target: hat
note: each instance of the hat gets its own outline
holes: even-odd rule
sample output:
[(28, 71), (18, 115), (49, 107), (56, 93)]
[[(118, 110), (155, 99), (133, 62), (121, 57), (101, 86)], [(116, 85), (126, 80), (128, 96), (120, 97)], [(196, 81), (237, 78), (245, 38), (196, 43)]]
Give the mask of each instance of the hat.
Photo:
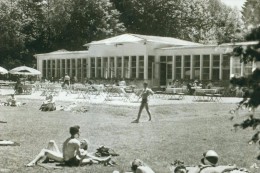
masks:
[(211, 165), (213, 166), (217, 164), (219, 156), (218, 155), (214, 150), (208, 150), (207, 152), (203, 153), (203, 159), (202, 157), (201, 162), (205, 165)]

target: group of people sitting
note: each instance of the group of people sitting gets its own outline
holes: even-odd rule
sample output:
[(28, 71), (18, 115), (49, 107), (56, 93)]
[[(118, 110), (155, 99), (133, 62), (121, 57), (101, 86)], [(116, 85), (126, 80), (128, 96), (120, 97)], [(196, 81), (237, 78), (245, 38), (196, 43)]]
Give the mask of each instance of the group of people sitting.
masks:
[[(87, 151), (89, 146), (89, 142), (85, 139), (79, 139), (80, 135), (80, 126), (72, 126), (69, 130), (71, 136), (64, 141), (63, 145), (62, 152), (58, 149), (56, 142), (52, 140), (48, 143), (47, 149), (42, 149), (38, 155), (29, 163), (25, 166), (30, 167), (35, 166), (41, 160), (45, 160), (42, 162), (47, 163), (50, 161), (55, 161), (69, 167), (82, 166), (90, 164), (97, 164), (101, 163), (105, 164), (109, 164), (111, 160), (111, 156), (105, 157), (106, 158), (97, 157)], [(238, 169), (235, 165), (217, 166), (219, 158), (218, 154), (214, 150), (209, 150), (203, 154), (203, 157), (200, 164), (196, 166), (187, 166), (183, 164), (185, 162), (177, 161), (172, 165), (171, 170), (174, 173), (218, 173), (231, 172), (236, 170), (239, 173), (245, 173), (248, 171), (245, 169)], [(154, 173), (154, 171), (142, 161), (139, 159), (135, 159), (131, 164), (131, 169), (133, 173)], [(115, 171), (112, 173), (119, 173), (119, 171)]]
[[(7, 100), (3, 102), (0, 101), (1, 106), (9, 106), (16, 107), (21, 105), (21, 102), (18, 102), (16, 99), (14, 94), (11, 94), (9, 98), (5, 99)], [(25, 104), (24, 102), (23, 104)]]

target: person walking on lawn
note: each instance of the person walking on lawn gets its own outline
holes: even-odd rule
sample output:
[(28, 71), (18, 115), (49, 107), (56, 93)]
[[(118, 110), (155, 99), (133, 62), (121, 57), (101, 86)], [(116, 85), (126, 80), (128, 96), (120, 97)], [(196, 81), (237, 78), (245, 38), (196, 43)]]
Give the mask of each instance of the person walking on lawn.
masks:
[(154, 92), (149, 88), (148, 87), (148, 83), (146, 82), (143, 83), (143, 88), (141, 94), (140, 93), (139, 98), (142, 98), (141, 104), (139, 110), (138, 115), (136, 120), (132, 121), (132, 123), (139, 123), (139, 119), (140, 119), (143, 108), (145, 108), (147, 112), (149, 117), (149, 121), (153, 120), (152, 119), (151, 114), (149, 110), (148, 99), (149, 96), (154, 94)]

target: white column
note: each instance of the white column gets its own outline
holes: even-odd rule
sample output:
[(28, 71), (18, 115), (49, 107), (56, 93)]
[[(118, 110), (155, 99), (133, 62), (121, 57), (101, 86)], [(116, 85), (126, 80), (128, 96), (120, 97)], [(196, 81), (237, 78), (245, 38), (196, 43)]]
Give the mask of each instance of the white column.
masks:
[(200, 80), (204, 79), (203, 78), (203, 55), (200, 55)]
[(39, 74), (40, 80), (43, 75), (43, 60), (38, 58), (37, 56), (37, 71), (38, 69), (41, 73), (41, 74), (40, 76)]
[(245, 65), (243, 61), (241, 64), (241, 72), (240, 76), (244, 76), (244, 71)]
[(214, 55), (210, 54), (210, 60), (209, 64), (210, 62), (209, 67), (209, 80), (212, 80), (212, 76), (213, 64), (213, 56)]
[(148, 80), (148, 57), (146, 54), (144, 57), (144, 80)]
[(136, 56), (136, 78), (140, 77), (139, 76), (139, 56)]
[(132, 67), (131, 69), (132, 65), (131, 67), (132, 62), (132, 58), (133, 57), (129, 56), (128, 70), (129, 71), (128, 76), (128, 78), (131, 78), (132, 72)]
[(233, 57), (231, 55), (230, 60), (230, 78), (233, 73)]
[(181, 58), (181, 78), (184, 79), (184, 55), (182, 55)]
[(176, 57), (177, 56), (173, 55), (172, 60), (172, 80), (176, 78), (175, 70), (176, 64), (175, 66), (176, 63), (176, 59), (175, 61)]
[(222, 80), (223, 78), (223, 54), (220, 54), (220, 60), (219, 73), (219, 79)]
[(124, 78), (124, 56), (122, 56), (121, 59), (121, 64), (122, 62), (121, 69), (121, 78)]
[(194, 78), (194, 74), (193, 71), (194, 73), (193, 67), (194, 69), (194, 64), (193, 59), (194, 61), (193, 55), (190, 55), (190, 79), (193, 79)]

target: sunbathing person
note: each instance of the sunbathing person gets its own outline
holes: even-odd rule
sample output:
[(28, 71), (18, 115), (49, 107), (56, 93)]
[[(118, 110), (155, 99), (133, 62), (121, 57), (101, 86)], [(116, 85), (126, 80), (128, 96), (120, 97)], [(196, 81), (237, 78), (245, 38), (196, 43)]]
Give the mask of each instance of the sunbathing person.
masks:
[(224, 166), (217, 165), (219, 157), (217, 153), (211, 149), (203, 154), (203, 158), (201, 160), (201, 164), (197, 166), (185, 166), (184, 164), (176, 165), (175, 164), (174, 169), (172, 169), (174, 173), (225, 173), (232, 173), (232, 171), (236, 171), (238, 173), (245, 173), (248, 171), (244, 169), (240, 169), (240, 170), (235, 166), (237, 165), (230, 165)]
[(143, 161), (139, 159), (135, 159), (132, 163), (131, 168), (133, 172), (134, 173), (154, 173), (154, 172), (151, 168), (146, 165), (145, 165)]
[(56, 110), (56, 107), (55, 102), (53, 96), (54, 95), (48, 95), (50, 96), (46, 96), (45, 100), (39, 109), (39, 110), (46, 111), (52, 111)]
[(79, 138), (79, 131), (80, 127), (78, 126), (72, 126), (74, 127), (70, 127), (70, 131), (71, 137), (66, 140), (63, 144), (62, 154), (59, 150), (55, 142), (54, 141), (50, 141), (48, 145), (47, 149), (42, 149), (40, 153), (36, 156), (34, 160), (33, 160), (28, 164), (25, 166), (30, 167), (34, 166), (38, 163), (37, 162), (44, 158), (45, 158), (45, 162), (47, 160), (53, 160), (59, 162), (64, 162), (66, 166), (76, 166), (88, 164), (104, 162), (108, 162), (111, 158), (112, 157), (108, 157), (104, 159), (98, 158), (87, 153), (88, 145), (88, 144), (87, 140), (83, 140), (79, 141), (76, 137), (77, 135)]

